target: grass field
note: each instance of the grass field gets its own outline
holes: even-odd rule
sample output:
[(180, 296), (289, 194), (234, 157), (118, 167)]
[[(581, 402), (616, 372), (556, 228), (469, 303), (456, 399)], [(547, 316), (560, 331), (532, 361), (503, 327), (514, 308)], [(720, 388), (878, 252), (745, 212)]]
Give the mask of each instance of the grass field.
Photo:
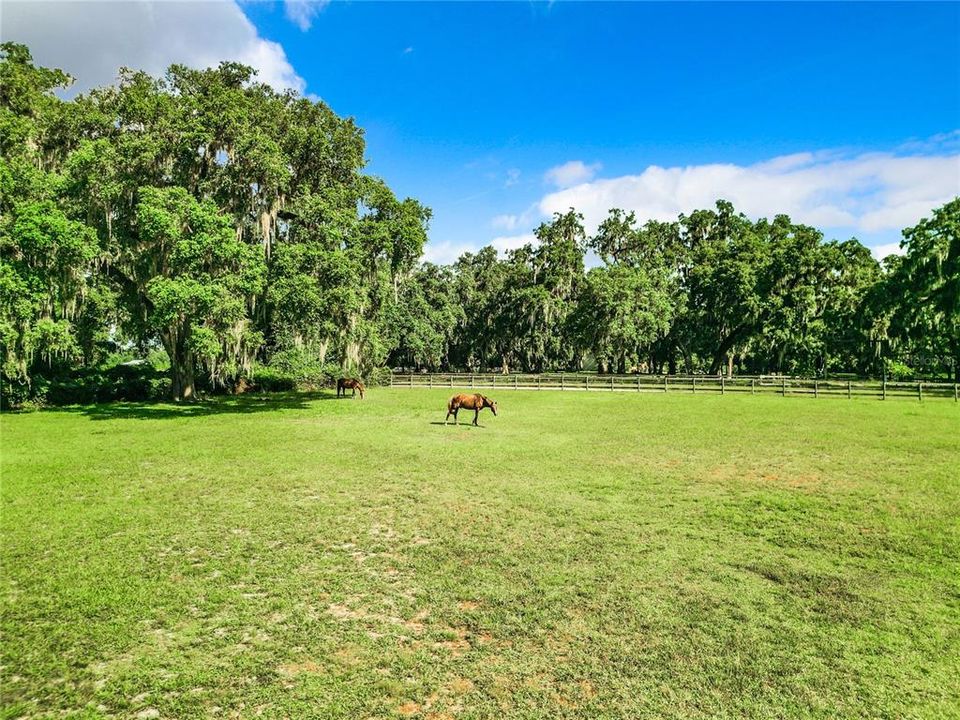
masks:
[(482, 428), (441, 426), (448, 391), (373, 389), (364, 402), (319, 395), (225, 400), (195, 407), (114, 405), (2, 417), (3, 717), (71, 717), (512, 718), (960, 717), (960, 408), (952, 403), (839, 402), (769, 397), (500, 392), (500, 416), (481, 415)]

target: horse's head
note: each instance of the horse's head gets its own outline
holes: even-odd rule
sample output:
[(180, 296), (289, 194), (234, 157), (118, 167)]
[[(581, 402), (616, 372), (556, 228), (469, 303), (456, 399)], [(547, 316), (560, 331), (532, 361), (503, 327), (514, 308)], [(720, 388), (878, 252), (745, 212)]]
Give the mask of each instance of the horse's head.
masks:
[(497, 403), (484, 396), (484, 406), (490, 408), (492, 412), (496, 417), (497, 413)]

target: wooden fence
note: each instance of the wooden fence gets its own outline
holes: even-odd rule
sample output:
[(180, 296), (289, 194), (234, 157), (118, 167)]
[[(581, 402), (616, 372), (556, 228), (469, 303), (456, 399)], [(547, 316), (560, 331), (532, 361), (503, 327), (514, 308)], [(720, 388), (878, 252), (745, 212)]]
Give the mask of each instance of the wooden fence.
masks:
[(392, 373), (390, 387), (510, 390), (546, 390), (610, 392), (677, 392), (715, 394), (758, 394), (815, 397), (929, 400), (942, 399), (959, 401), (958, 383), (928, 382), (891, 382), (871, 380), (815, 379), (773, 376), (737, 376), (733, 377), (690, 375), (601, 375), (580, 373), (510, 374), (480, 373)]

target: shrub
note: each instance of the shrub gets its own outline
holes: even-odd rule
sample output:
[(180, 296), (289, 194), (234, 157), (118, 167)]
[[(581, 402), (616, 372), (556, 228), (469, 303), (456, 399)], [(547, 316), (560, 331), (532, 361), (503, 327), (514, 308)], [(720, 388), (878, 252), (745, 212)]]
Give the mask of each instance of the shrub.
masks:
[(390, 385), (391, 374), (392, 372), (390, 368), (384, 367), (379, 367), (370, 371), (366, 380), (366, 384), (371, 386), (386, 385)]
[(163, 372), (157, 370), (147, 363), (139, 364), (120, 364), (105, 370), (95, 369), (87, 369), (76, 372), (65, 378), (58, 378), (51, 380), (46, 395), (47, 402), (54, 405), (85, 404), (118, 401), (129, 401), (138, 402), (163, 399), (169, 389), (169, 380)]
[(26, 382), (14, 381), (8, 381), (6, 377), (0, 376), (0, 405), (0, 409), (7, 410), (19, 408), (23, 407), (33, 399), (36, 383), (32, 386)]
[(310, 389), (333, 385), (343, 373), (339, 365), (334, 363), (321, 363), (314, 354), (305, 349), (290, 348), (275, 353), (270, 359), (269, 367), (286, 377), (291, 378), (298, 389)]
[(253, 374), (253, 383), (255, 388), (263, 392), (278, 392), (295, 390), (297, 387), (297, 381), (295, 377), (276, 368), (267, 366), (257, 369)]
[(887, 376), (892, 380), (912, 380), (915, 376), (915, 371), (903, 362), (887, 359), (886, 366)]
[(32, 384), (4, 383), (2, 397), (2, 406), (4, 410), (33, 406), (88, 404), (117, 401), (138, 401), (159, 400), (165, 397), (169, 388), (169, 380), (166, 374), (144, 362), (133, 364), (121, 364), (105, 368), (87, 368), (49, 378), (39, 375), (34, 376)]

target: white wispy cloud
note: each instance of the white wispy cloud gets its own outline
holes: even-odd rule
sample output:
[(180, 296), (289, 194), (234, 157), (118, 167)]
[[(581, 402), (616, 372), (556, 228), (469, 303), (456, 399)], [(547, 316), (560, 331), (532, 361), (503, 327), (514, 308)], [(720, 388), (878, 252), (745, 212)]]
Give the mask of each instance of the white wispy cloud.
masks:
[(502, 214), (494, 217), (491, 222), (492, 227), (509, 231), (517, 229), (520, 225), (520, 216), (513, 214)]
[(3, 0), (3, 39), (28, 45), (38, 64), (60, 68), (74, 76), (77, 81), (68, 94), (116, 82), (119, 67), (126, 66), (160, 76), (174, 62), (197, 68), (214, 67), (224, 60), (241, 62), (258, 69), (258, 79), (279, 89), (289, 88), (302, 92), (307, 84), (293, 68), (280, 44), (263, 38), (234, 0), (211, 2), (165, 2), (161, 0), (139, 0), (135, 2), (27, 2), (19, 0)]
[(457, 260), (463, 253), (476, 251), (478, 248), (469, 243), (461, 243), (450, 241), (443, 241), (429, 240), (424, 247), (423, 256), (423, 261), (438, 264), (451, 264)]
[(900, 246), (899, 242), (895, 242), (878, 245), (872, 248), (872, 253), (878, 260), (882, 260), (890, 255), (903, 255), (903, 250)]
[(493, 246), (499, 253), (503, 254), (510, 250), (518, 249), (524, 245), (529, 244), (537, 245), (538, 241), (536, 237), (533, 233), (528, 233), (517, 235), (495, 237), (489, 244)]
[[(452, 264), (463, 254), (469, 252), (476, 252), (482, 247), (473, 243), (430, 240), (424, 247), (423, 261), (438, 264)], [(535, 245), (539, 242), (533, 233), (506, 236), (499, 236), (484, 244), (493, 246), (502, 257), (510, 250), (517, 249), (528, 243)]]
[(284, 9), (285, 15), (288, 19), (299, 27), (301, 31), (308, 31), (312, 25), (314, 18), (329, 4), (329, 0), (284, 0)]
[(522, 173), (520, 169), (516, 168), (511, 168), (507, 170), (505, 184), (504, 182), (505, 187), (510, 187), (519, 183), (520, 178)]
[(635, 212), (641, 223), (649, 219), (670, 220), (695, 209), (712, 207), (718, 198), (728, 199), (740, 211), (754, 218), (785, 213), (796, 221), (824, 228), (867, 234), (899, 230), (909, 226), (960, 193), (960, 154), (912, 155), (889, 153), (868, 153), (849, 156), (833, 151), (782, 156), (751, 165), (713, 164), (679, 167), (650, 166), (638, 174), (591, 181), (547, 194), (537, 204), (543, 217), (573, 207), (582, 212), (588, 229), (591, 233), (613, 207)]
[(591, 180), (602, 167), (600, 163), (595, 163), (588, 165), (579, 160), (574, 160), (548, 169), (544, 176), (545, 181), (559, 188), (567, 188)]
[(519, 229), (528, 230), (537, 222), (540, 217), (540, 211), (538, 203), (534, 203), (521, 213), (513, 214), (503, 214), (495, 216), (491, 221), (491, 226), (495, 228), (511, 232)]

